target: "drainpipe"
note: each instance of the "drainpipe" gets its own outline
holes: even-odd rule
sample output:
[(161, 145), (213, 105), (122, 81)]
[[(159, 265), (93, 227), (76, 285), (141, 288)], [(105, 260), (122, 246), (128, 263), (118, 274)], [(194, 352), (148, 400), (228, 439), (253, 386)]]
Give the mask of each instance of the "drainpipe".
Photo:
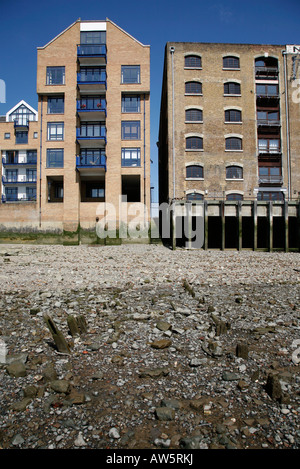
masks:
[(41, 104), (40, 121), (41, 119), (40, 126), (40, 168), (39, 187), (39, 225), (41, 229), (41, 187), (42, 173), (41, 175), (42, 167), (42, 130), (43, 110), (43, 96), (41, 96)]
[(174, 55), (175, 47), (171, 46), (170, 49), (171, 56), (172, 74), (172, 152), (173, 172), (173, 199), (177, 198), (176, 197), (175, 180), (175, 143), (174, 139), (175, 131), (175, 126), (174, 105), (174, 93), (175, 95), (174, 88)]
[(145, 93), (143, 98), (144, 102), (143, 104), (144, 108), (144, 117), (143, 115), (144, 123), (144, 226), (146, 222), (146, 162), (145, 153), (146, 149), (145, 138), (146, 140), (145, 133), (145, 120), (146, 122), (145, 115)]
[(289, 128), (289, 116), (288, 97), (287, 76), (287, 62), (286, 58), (287, 52), (283, 50), (282, 53), (284, 61), (284, 72), (285, 94), (285, 100), (286, 122), (286, 130), (287, 152), (287, 156), (288, 178), (288, 200), (292, 199), (291, 198), (291, 178), (290, 157), (290, 149)]

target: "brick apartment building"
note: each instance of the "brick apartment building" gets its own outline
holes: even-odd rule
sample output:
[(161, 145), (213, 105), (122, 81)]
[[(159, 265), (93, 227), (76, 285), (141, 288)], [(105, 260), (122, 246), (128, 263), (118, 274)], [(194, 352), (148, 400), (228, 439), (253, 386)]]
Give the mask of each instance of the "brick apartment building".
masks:
[[(253, 239), (244, 244), (255, 248), (264, 235), (271, 238), (264, 245), (272, 247), (274, 233), (283, 233), (284, 240), (279, 243), (284, 246), (299, 244), (300, 147), (300, 99), (299, 86), (300, 46), (246, 44), (184, 43), (168, 42), (165, 48), (164, 66), (161, 101), (159, 136), (159, 175), (160, 203), (175, 201), (178, 206), (185, 201), (203, 201), (204, 216), (206, 220), (206, 248), (217, 232), (221, 235), (213, 244), (224, 247), (226, 243), (226, 232), (232, 247), (242, 246), (240, 232), (244, 229), (244, 241), (248, 232), (253, 233)], [(259, 225), (266, 221), (268, 225), (257, 237), (257, 214)], [(282, 229), (277, 229), (278, 222), (283, 223)]]
[(209, 199), (274, 201), (298, 199), (300, 191), (300, 105), (296, 95), (295, 80), (299, 62), (300, 49), (294, 46), (241, 44), (191, 43), (170, 43), (166, 44), (160, 120), (159, 149), (160, 200), (179, 199), (198, 200)]
[[(0, 149), (3, 158), (2, 169), (2, 203), (0, 209), (0, 224), (13, 227), (20, 226), (42, 230), (57, 230), (75, 232), (79, 227), (95, 231), (96, 222), (106, 213), (106, 220), (115, 219), (118, 228), (123, 221), (129, 221), (131, 203), (141, 203), (141, 210), (130, 215), (142, 223), (150, 220), (150, 47), (142, 44), (111, 21), (83, 21), (79, 19), (47, 44), (37, 49), (37, 79), (38, 113), (23, 102), (10, 111), (0, 126)], [(28, 167), (34, 163), (34, 172)]]

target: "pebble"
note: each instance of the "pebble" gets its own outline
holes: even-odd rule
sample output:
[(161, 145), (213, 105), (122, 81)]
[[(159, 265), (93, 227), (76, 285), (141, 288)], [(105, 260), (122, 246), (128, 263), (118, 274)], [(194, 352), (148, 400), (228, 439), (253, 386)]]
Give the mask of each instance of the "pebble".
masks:
[[(83, 246), (62, 246), (20, 245), (13, 247), (4, 245), (4, 251), (13, 252), (8, 263), (1, 255), (0, 330), (1, 344), (6, 346), (7, 354), (0, 364), (0, 448), (47, 448), (132, 449), (136, 448), (199, 449), (300, 448), (300, 411), (298, 350), (300, 324), (299, 253), (169, 250), (160, 245)], [(52, 337), (43, 320), (45, 314), (50, 314), (69, 345), (71, 353), (66, 355), (57, 351)], [(66, 319), (70, 315), (85, 318), (86, 328), (73, 338)], [(8, 371), (17, 360), (20, 374)]]

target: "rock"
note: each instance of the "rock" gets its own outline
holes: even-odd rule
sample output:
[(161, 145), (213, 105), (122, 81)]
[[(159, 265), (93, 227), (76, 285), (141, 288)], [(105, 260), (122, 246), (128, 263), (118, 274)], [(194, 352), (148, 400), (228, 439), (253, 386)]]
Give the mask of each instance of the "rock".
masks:
[(148, 378), (146, 377), (155, 378), (159, 378), (165, 376), (167, 376), (169, 373), (169, 369), (165, 368), (161, 368), (149, 369), (142, 368), (139, 372), (139, 376), (142, 378)]
[(162, 340), (157, 340), (153, 342), (150, 344), (152, 348), (157, 349), (162, 349), (170, 347), (172, 345), (172, 341), (168, 339), (160, 339)]
[(191, 359), (191, 360), (189, 364), (192, 367), (199, 367), (199, 366), (207, 364), (207, 358), (195, 358)]
[(155, 410), (155, 414), (158, 420), (165, 421), (170, 421), (174, 420), (175, 416), (175, 411), (173, 408), (169, 407), (157, 407)]
[(54, 380), (50, 382), (50, 385), (51, 389), (58, 393), (68, 393), (70, 389), (70, 382), (66, 380), (60, 379), (62, 380)]
[(169, 322), (163, 321), (162, 320), (160, 321), (156, 324), (157, 329), (161, 330), (162, 331), (167, 331), (171, 328), (171, 324), (167, 323)]
[(29, 385), (25, 387), (24, 392), (24, 397), (32, 398), (36, 397), (36, 396), (38, 392), (38, 388), (36, 386), (32, 385)]
[(22, 435), (20, 434), (18, 434), (14, 436), (12, 440), (12, 445), (15, 446), (21, 446), (25, 441)]
[(50, 363), (47, 363), (43, 371), (43, 377), (45, 381), (53, 381), (57, 379), (57, 373), (54, 364), (49, 362)]
[(109, 437), (114, 439), (118, 439), (120, 438), (120, 434), (117, 428), (114, 427), (109, 430)]
[(183, 449), (201, 449), (201, 444), (202, 438), (199, 436), (193, 436), (195, 437), (190, 437), (182, 438), (180, 441), (180, 447)]
[(25, 377), (27, 374), (26, 368), (24, 364), (23, 363), (19, 361), (15, 361), (8, 365), (6, 369), (9, 375), (13, 377), (19, 378), (20, 377)]
[(240, 380), (240, 375), (236, 373), (227, 371), (223, 371), (222, 375), (222, 379), (225, 381), (235, 381)]
[(161, 407), (167, 407), (175, 410), (179, 410), (182, 406), (182, 404), (179, 400), (175, 399), (163, 399), (161, 402)]
[(86, 443), (83, 437), (82, 432), (79, 432), (78, 436), (77, 437), (74, 442), (74, 445), (77, 447), (81, 447), (86, 446)]
[(17, 402), (12, 405), (12, 409), (15, 411), (20, 412), (24, 411), (31, 402), (33, 400), (29, 397), (26, 397), (21, 400), (22, 401)]

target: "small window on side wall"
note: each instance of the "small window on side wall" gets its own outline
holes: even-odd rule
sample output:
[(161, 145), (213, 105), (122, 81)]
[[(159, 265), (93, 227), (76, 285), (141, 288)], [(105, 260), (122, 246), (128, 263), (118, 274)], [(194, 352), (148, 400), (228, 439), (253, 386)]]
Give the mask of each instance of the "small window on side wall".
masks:
[(237, 166), (231, 165), (233, 166), (228, 166), (226, 169), (226, 179), (242, 179), (243, 177), (243, 168), (239, 166)]
[(203, 139), (200, 137), (195, 136), (191, 136), (186, 138), (186, 149), (189, 150), (202, 150), (203, 148)]
[(241, 93), (241, 87), (239, 83), (235, 82), (227, 82), (225, 83), (224, 84), (224, 94), (227, 95), (240, 95)]
[(242, 114), (240, 110), (231, 109), (225, 111), (225, 122), (242, 122)]
[(186, 195), (187, 202), (188, 201), (200, 201), (204, 199), (204, 198), (203, 194), (202, 194), (195, 192), (194, 193), (190, 193)]
[(121, 82), (122, 84), (135, 83), (140, 83), (140, 65), (122, 65), (121, 68)]
[(225, 139), (225, 149), (228, 150), (242, 150), (242, 139), (237, 137), (230, 137)]
[(186, 178), (190, 178), (203, 179), (203, 167), (200, 165), (190, 165), (186, 167)]
[(187, 55), (189, 56), (185, 56), (185, 68), (201, 68), (202, 64), (201, 57), (196, 55)]
[(243, 195), (238, 193), (230, 193), (232, 194), (228, 194), (227, 193), (226, 200), (239, 201), (243, 200)]
[(202, 110), (198, 109), (189, 109), (185, 111), (185, 121), (188, 122), (202, 122), (203, 120), (203, 115)]
[(240, 67), (240, 62), (238, 57), (232, 56), (225, 56), (227, 57), (223, 57), (223, 68), (228, 69), (239, 69)]
[(185, 94), (194, 94), (201, 95), (202, 93), (202, 83), (195, 81), (190, 81), (185, 83)]

